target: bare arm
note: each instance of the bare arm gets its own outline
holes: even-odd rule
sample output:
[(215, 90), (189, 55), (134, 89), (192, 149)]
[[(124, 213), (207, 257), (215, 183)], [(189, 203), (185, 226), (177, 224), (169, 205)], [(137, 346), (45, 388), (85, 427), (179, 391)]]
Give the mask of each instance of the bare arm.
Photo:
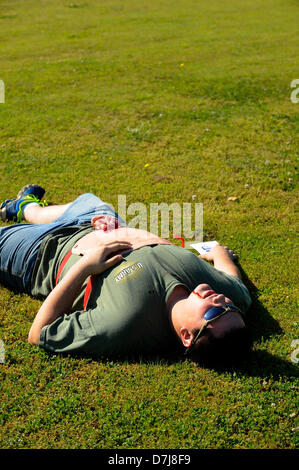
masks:
[(122, 259), (122, 255), (119, 254), (109, 257), (118, 250), (130, 249), (130, 243), (124, 242), (110, 242), (105, 246), (92, 250), (81, 258), (68, 272), (66, 275), (53, 290), (46, 299), (42, 305), (35, 318), (31, 327), (28, 337), (28, 341), (33, 345), (38, 345), (40, 336), (41, 329), (46, 325), (50, 324), (58, 318), (61, 314), (70, 312), (74, 301), (79, 294), (83, 284), (87, 277), (93, 274), (100, 274), (114, 265)]
[(199, 257), (208, 261), (212, 261), (216, 269), (237, 277), (241, 280), (241, 275), (240, 271), (236, 265), (235, 262), (238, 256), (231, 250), (227, 246), (217, 245), (208, 253), (200, 256)]

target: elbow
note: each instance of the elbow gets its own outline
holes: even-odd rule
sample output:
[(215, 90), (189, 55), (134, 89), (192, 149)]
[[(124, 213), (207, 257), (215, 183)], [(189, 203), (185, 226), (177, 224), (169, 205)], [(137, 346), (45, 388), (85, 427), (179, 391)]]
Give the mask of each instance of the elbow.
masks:
[(35, 346), (33, 345), (38, 345), (39, 343), (39, 335), (38, 335), (33, 331), (31, 329), (28, 335), (28, 341), (31, 345)]

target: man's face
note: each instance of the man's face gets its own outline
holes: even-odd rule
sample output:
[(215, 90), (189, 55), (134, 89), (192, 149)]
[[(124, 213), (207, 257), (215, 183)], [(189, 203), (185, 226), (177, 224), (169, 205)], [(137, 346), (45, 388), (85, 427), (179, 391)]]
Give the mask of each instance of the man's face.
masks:
[[(200, 329), (206, 322), (204, 316), (211, 307), (226, 307), (228, 303), (233, 305), (233, 301), (221, 293), (217, 293), (207, 284), (199, 284), (194, 290), (188, 297), (188, 305), (193, 313), (191, 320), (191, 327), (194, 329)], [(241, 327), (245, 326), (243, 319), (237, 312), (229, 312), (224, 315), (209, 325), (208, 328), (213, 328), (213, 334), (219, 337), (223, 335), (228, 329)]]

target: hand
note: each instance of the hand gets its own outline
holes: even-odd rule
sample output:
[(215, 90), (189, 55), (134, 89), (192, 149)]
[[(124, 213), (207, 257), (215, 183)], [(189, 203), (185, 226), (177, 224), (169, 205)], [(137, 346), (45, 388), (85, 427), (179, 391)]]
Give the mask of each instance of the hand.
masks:
[(83, 256), (82, 261), (85, 264), (89, 274), (99, 274), (105, 271), (113, 266), (123, 259), (121, 253), (116, 254), (112, 256), (115, 252), (126, 251), (132, 249), (132, 244), (128, 242), (110, 241), (103, 245), (90, 250)]
[(119, 228), (118, 221), (116, 217), (107, 214), (103, 214), (103, 215), (93, 217), (91, 220), (91, 224), (95, 229), (96, 230), (108, 231)]
[(199, 257), (208, 261), (214, 261), (216, 256), (220, 255), (225, 254), (233, 261), (237, 261), (238, 256), (234, 251), (230, 249), (226, 246), (221, 246), (223, 245), (218, 244), (210, 250), (210, 252), (200, 255), (199, 256)]

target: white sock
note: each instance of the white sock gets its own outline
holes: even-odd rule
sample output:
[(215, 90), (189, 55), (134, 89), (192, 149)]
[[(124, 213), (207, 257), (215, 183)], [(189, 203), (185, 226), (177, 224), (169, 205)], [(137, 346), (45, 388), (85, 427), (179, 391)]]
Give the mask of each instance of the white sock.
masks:
[(32, 207), (34, 205), (39, 205), (38, 203), (34, 202), (30, 203), (30, 202), (26, 204), (22, 210), (23, 214), (23, 217), (25, 217), (25, 212), (27, 211), (28, 207)]

